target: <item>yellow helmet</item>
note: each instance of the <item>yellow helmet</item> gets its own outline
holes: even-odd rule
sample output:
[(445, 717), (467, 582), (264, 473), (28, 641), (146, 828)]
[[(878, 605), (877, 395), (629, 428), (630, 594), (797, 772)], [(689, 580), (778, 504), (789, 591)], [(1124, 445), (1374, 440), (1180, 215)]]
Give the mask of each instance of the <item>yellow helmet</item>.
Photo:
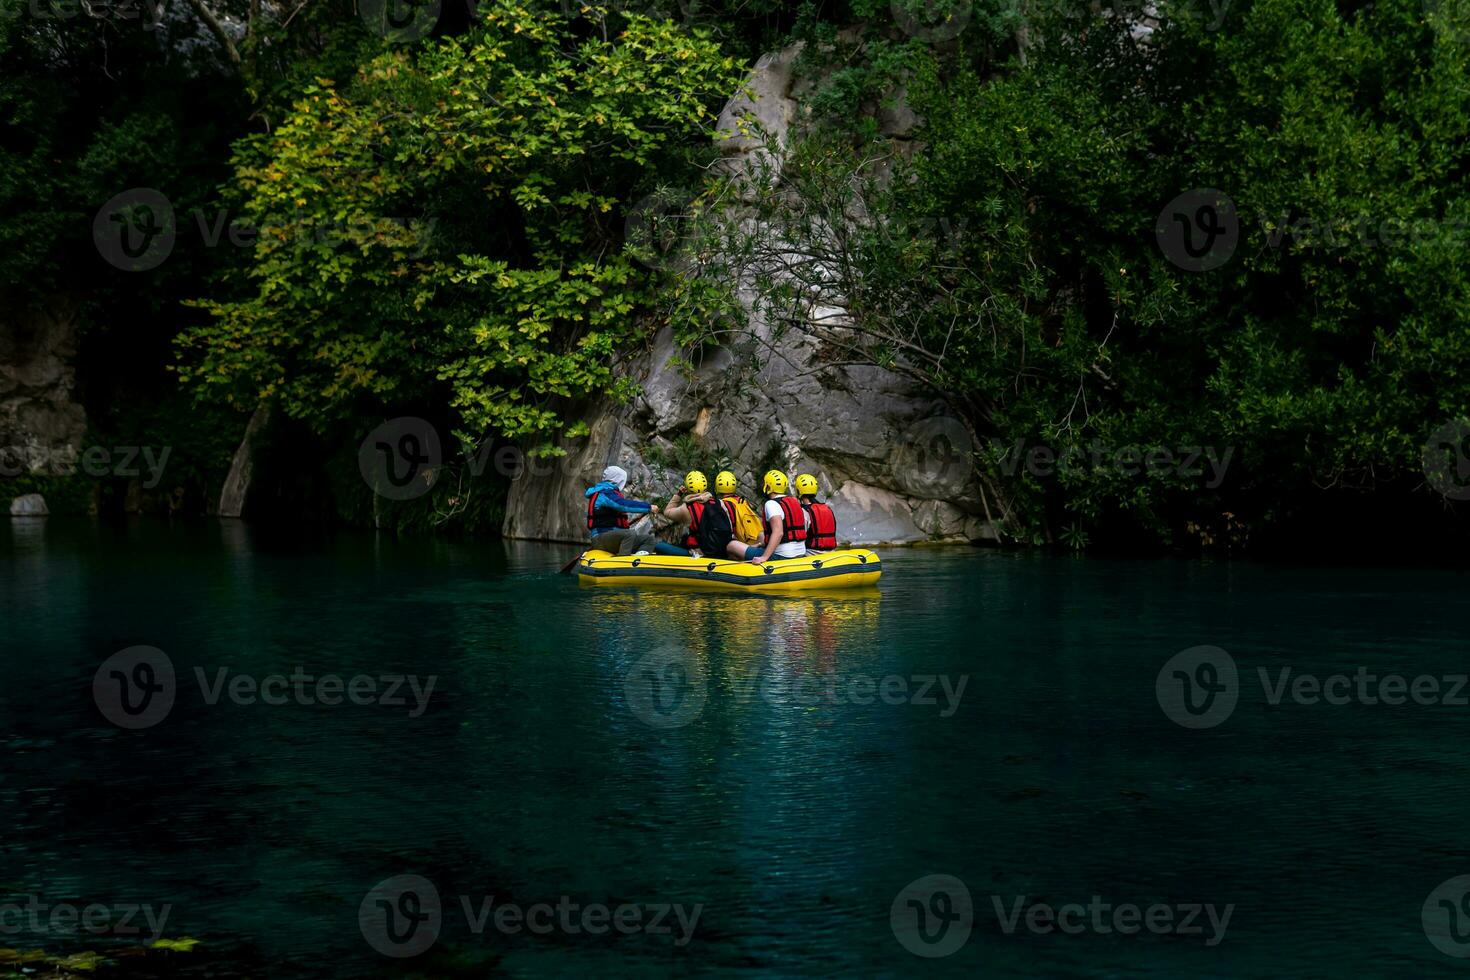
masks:
[(797, 494), (800, 496), (815, 495), (819, 489), (819, 485), (815, 476), (808, 474), (802, 474), (797, 476), (794, 482)]
[(735, 475), (732, 471), (725, 470), (717, 474), (715, 481), (715, 487), (717, 492), (721, 494), (727, 494), (732, 493), (736, 490), (737, 484), (737, 480)]
[(789, 479), (784, 472), (777, 470), (770, 470), (763, 477), (763, 492), (772, 495), (782, 495), (787, 492), (789, 485)]
[(697, 494), (705, 492), (708, 488), (708, 481), (704, 473), (697, 471), (692, 471), (685, 475), (683, 487), (691, 493)]

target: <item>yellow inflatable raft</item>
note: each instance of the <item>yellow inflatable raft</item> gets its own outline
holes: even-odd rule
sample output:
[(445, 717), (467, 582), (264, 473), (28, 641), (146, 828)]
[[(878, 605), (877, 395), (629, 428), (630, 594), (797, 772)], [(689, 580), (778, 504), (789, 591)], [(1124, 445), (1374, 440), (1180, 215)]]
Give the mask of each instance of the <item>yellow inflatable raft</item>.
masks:
[(875, 552), (865, 549), (842, 549), (789, 559), (774, 559), (760, 565), (735, 560), (654, 555), (620, 556), (597, 550), (586, 551), (577, 562), (579, 581), (585, 585), (675, 586), (753, 592), (782, 592), (842, 589), (874, 586), (881, 575), (881, 561)]

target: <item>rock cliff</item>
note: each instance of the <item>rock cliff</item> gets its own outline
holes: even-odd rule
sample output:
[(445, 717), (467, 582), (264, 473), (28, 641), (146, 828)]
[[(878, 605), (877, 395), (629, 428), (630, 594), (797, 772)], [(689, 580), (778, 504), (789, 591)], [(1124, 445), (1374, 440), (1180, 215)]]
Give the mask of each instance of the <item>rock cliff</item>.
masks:
[[(943, 402), (897, 374), (875, 367), (823, 365), (812, 336), (789, 332), (780, 339), (781, 356), (771, 356), (773, 333), (755, 304), (755, 283), (741, 279), (735, 289), (746, 315), (745, 333), (708, 352), (690, 369), (667, 328), (656, 337), (649, 351), (628, 369), (641, 384), (641, 395), (630, 405), (597, 404), (586, 407), (591, 436), (564, 444), (568, 455), (514, 481), (503, 531), (511, 538), (581, 541), (586, 536), (580, 491), (613, 461), (629, 470), (633, 491), (661, 500), (678, 485), (688, 456), (727, 461), (748, 495), (758, 495), (760, 475), (767, 466), (816, 474), (839, 517), (839, 539), (858, 545), (994, 539), (970, 466), (971, 440), (964, 426), (948, 417)], [(726, 172), (735, 177), (758, 170), (780, 172), (782, 147), (801, 114), (799, 95), (805, 87), (795, 74), (799, 45), (760, 58), (742, 92), (721, 113), (717, 137)], [(916, 123), (912, 112), (902, 107), (878, 109), (880, 126), (887, 138), (905, 140)], [(844, 310), (817, 308), (812, 315), (839, 324)]]
[(73, 360), (77, 352), (77, 325), (74, 309), (60, 300), (40, 309), (28, 309), (8, 302), (0, 303), (0, 477), (18, 476), (23, 472), (52, 475), (67, 472), (76, 465), (78, 448), (87, 427), (86, 413), (76, 399), (76, 379)]

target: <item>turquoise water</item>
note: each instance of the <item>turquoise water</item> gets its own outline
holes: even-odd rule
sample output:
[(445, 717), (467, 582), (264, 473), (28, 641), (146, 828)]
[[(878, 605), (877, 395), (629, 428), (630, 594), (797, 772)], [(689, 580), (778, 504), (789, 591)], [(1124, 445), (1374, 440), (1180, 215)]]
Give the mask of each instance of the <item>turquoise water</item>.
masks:
[[(1447, 677), (1470, 670), (1464, 640), (1470, 579), (1462, 572), (1156, 561), (1119, 562), (977, 551), (891, 550), (876, 593), (784, 598), (583, 589), (558, 571), (573, 549), (200, 524), (102, 525), (53, 519), (0, 524), (0, 649), (7, 680), (0, 698), (0, 947), (121, 952), (149, 937), (69, 930), (3, 913), (8, 904), (168, 908), (162, 936), (200, 939), (193, 961), (246, 976), (845, 975), (1135, 976), (1448, 975), (1467, 966), (1430, 942), (1420, 913), (1436, 887), (1469, 871), (1466, 706), (1269, 701), (1280, 671)], [(1170, 719), (1155, 686), (1169, 658), (1202, 644), (1221, 648), (1238, 668), (1237, 705), (1217, 726), (1192, 730)], [(138, 645), (162, 652), (176, 677), (169, 710), (146, 728), (119, 728), (105, 660)], [(1091, 924), (1075, 932), (1047, 931), (1044, 911), (1096, 897), (1108, 926), (1119, 907), (1163, 907), (1178, 925), (1196, 904), (1229, 920), (1126, 935)], [(342, 704), (307, 703), (270, 678), (340, 676)], [(417, 915), (417, 957), (391, 957)], [(359, 674), (376, 686), (351, 704), (343, 692)], [(282, 704), (227, 692), (264, 683)], [(931, 874), (962, 881), (973, 910), (966, 938), (963, 895)]]

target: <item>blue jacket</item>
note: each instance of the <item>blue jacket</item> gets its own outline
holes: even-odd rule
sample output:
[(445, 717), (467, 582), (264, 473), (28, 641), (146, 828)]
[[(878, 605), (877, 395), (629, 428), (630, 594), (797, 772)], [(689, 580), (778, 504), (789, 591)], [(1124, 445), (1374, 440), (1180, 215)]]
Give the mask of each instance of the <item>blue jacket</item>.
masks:
[[(596, 504), (596, 511), (609, 511), (631, 515), (642, 515), (651, 512), (651, 503), (624, 498), (612, 482), (604, 481), (593, 485), (585, 491), (584, 496), (588, 498), (599, 493)], [(610, 527), (594, 527), (589, 532), (592, 537), (616, 528)]]

